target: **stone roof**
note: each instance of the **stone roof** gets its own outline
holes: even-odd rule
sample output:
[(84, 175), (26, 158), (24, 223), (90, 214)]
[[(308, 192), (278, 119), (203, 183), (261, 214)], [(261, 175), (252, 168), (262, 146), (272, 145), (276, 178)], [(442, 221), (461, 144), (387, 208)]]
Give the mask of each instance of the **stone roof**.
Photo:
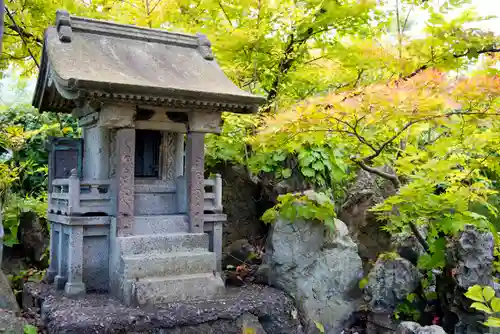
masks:
[(66, 11), (57, 11), (56, 26), (49, 27), (45, 33), (40, 71), (33, 101), (33, 105), (43, 111), (71, 112), (73, 108), (80, 105), (86, 100), (102, 102), (126, 103), (163, 106), (168, 109), (181, 109), (185, 110), (200, 109), (246, 113), (255, 112), (264, 99), (241, 90), (225, 75), (214, 59), (209, 40), (203, 35), (189, 35), (169, 32), (157, 29), (149, 29), (80, 17), (70, 16)]

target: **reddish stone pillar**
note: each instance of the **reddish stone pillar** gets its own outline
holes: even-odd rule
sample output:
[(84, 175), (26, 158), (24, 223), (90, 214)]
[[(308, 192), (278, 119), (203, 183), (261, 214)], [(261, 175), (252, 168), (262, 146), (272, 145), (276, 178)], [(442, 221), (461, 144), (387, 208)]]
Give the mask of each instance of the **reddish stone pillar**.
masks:
[(132, 234), (134, 221), (134, 195), (135, 189), (134, 181), (135, 159), (135, 128), (119, 128), (116, 132), (116, 154), (117, 158), (116, 165), (116, 217), (117, 221), (116, 226), (117, 232), (117, 236), (127, 236)]
[(186, 155), (186, 166), (188, 209), (189, 223), (191, 233), (203, 233), (204, 196), (204, 138), (205, 134), (200, 132), (188, 132), (187, 136)]

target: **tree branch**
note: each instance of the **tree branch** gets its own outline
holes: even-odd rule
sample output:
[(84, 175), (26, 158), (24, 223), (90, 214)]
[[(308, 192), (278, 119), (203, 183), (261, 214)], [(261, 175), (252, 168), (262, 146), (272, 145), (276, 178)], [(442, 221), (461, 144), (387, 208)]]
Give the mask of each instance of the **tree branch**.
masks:
[(27, 50), (37, 67), (38, 68), (40, 67), (37, 60), (36, 59), (31, 51), (27, 42), (23, 35), (22, 31), (19, 27), (14, 18), (7, 7), (5, 5), (4, 7), (6, 12), (8, 16), (12, 22), (16, 29), (22, 41), (27, 49)]
[[(496, 53), (500, 52), (500, 48), (490, 47), (486, 48), (484, 48), (484, 49), (473, 52), (471, 50), (467, 50), (465, 53), (461, 54), (453, 54), (454, 59), (455, 58), (460, 58), (465, 57), (471, 54), (479, 54), (492, 53)], [(403, 80), (407, 80), (415, 76), (420, 73), (429, 68), (429, 63), (431, 63), (431, 61), (426, 62), (428, 63), (422, 65), (409, 74), (400, 78)]]
[[(44, 44), (43, 43), (42, 40), (31, 33), (28, 32), (24, 29), (22, 27), (12, 24), (5, 26), (9, 29), (15, 32), (16, 34), (17, 35), (22, 36), (27, 39), (29, 39), (35, 42), (40, 45)], [(5, 9), (7, 8), (5, 7), (4, 7)]]
[(229, 23), (231, 27), (232, 28), (233, 28), (233, 24), (229, 16), (225, 10), (225, 9), (222, 4), (220, 0), (217, 0), (218, 4), (222, 11), (226, 19)]
[(397, 190), (399, 190), (401, 186), (401, 182), (396, 174), (390, 174), (381, 170), (367, 165), (364, 161), (355, 159), (350, 159), (355, 163), (359, 166), (359, 167), (368, 172), (379, 176), (391, 182)]

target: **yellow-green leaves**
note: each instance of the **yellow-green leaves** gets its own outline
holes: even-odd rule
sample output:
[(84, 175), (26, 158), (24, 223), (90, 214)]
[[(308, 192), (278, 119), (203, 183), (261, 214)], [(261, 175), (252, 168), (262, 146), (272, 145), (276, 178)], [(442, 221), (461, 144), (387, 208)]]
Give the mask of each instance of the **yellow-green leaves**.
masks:
[(278, 198), (279, 203), (272, 208), (267, 210), (262, 217), (262, 220), (266, 223), (273, 223), (279, 216), (291, 222), (300, 219), (319, 222), (324, 224), (331, 229), (335, 229), (335, 216), (336, 218), (335, 208), (332, 200), (326, 193), (308, 191), (304, 193), (288, 194), (280, 195)]
[(323, 325), (324, 324), (319, 323), (321, 322), (316, 321), (314, 322), (316, 327), (320, 333), (325, 333), (325, 329)]
[(488, 320), (483, 324), (489, 327), (500, 327), (500, 318), (498, 317), (500, 314), (500, 298), (496, 297), (496, 294), (493, 288), (489, 286), (482, 287), (478, 285), (474, 285), (468, 289), (468, 290), (465, 294), (466, 297), (474, 301), (471, 305), (471, 308), (481, 311), (489, 315)]

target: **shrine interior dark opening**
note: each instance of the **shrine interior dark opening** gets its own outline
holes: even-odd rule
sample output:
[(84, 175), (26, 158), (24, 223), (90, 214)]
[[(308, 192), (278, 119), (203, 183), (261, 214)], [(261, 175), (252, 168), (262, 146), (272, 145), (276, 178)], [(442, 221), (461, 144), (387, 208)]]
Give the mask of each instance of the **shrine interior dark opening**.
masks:
[(160, 131), (148, 130), (136, 130), (135, 157), (135, 177), (142, 178), (159, 178), (160, 172), (159, 168), (160, 156), (160, 151), (162, 136)]

